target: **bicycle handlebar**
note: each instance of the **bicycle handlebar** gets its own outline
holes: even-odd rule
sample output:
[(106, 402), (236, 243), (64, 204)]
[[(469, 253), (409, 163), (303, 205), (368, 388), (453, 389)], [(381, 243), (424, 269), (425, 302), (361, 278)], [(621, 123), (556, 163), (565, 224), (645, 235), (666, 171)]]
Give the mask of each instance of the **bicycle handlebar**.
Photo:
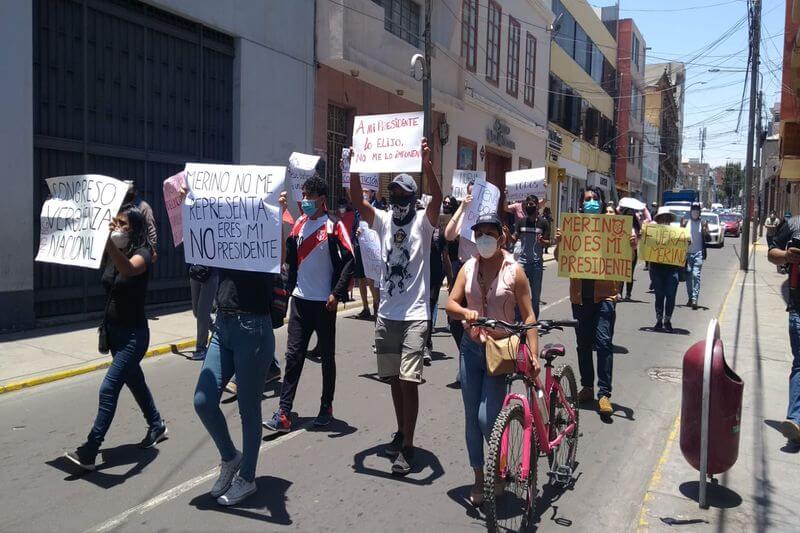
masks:
[(560, 320), (541, 320), (533, 324), (515, 323), (506, 322), (502, 320), (485, 317), (480, 317), (471, 325), (481, 327), (485, 327), (493, 329), (501, 328), (513, 333), (519, 334), (535, 328), (543, 332), (547, 332), (555, 329), (562, 330), (566, 327), (577, 328), (578, 321), (570, 319)]

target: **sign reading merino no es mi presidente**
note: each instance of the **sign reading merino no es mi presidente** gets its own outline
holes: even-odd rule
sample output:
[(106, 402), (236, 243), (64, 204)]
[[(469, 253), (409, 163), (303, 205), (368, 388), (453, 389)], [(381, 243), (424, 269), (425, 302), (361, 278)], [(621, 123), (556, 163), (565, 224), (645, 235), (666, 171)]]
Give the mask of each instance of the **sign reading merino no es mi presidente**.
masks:
[(559, 276), (572, 278), (620, 281), (632, 281), (632, 250), (630, 242), (632, 231), (632, 219), (628, 216), (597, 214), (573, 214), (563, 213), (560, 220), (562, 236), (558, 249), (558, 258)]

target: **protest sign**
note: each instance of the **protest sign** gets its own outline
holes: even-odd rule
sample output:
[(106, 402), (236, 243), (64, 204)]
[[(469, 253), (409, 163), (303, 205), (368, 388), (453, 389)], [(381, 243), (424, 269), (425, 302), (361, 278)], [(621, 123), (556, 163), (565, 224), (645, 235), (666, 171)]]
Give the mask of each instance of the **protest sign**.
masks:
[[(371, 173), (360, 173), (359, 176), (361, 184), (363, 190), (369, 190), (378, 191), (380, 188), (380, 179), (379, 174)], [(346, 181), (343, 174), (343, 187), (350, 189), (350, 176), (348, 175)]]
[(172, 232), (174, 246), (181, 244), (183, 239), (183, 234), (181, 210), (181, 205), (183, 201), (181, 194), (181, 187), (185, 182), (184, 172), (182, 171), (166, 179), (163, 183), (163, 190), (165, 205)]
[(512, 202), (519, 201), (524, 201), (528, 195), (535, 195), (541, 200), (545, 199), (547, 193), (546, 178), (546, 168), (537, 168), (535, 169), (527, 169), (510, 172), (506, 172), (505, 176), (506, 180), (507, 195), (507, 199)]
[(687, 252), (690, 239), (688, 228), (683, 228), (657, 224), (646, 224), (643, 228), (642, 238), (639, 243), (641, 260), (655, 263), (672, 265), (681, 267), (685, 265)]
[(572, 278), (623, 281), (632, 281), (632, 249), (630, 243), (632, 231), (632, 218), (627, 216), (562, 213), (560, 223), (562, 237), (558, 249), (559, 256), (558, 260), (559, 276)]
[(353, 146), (354, 150), (349, 171), (354, 172), (386, 173), (421, 172), (422, 163), (421, 152), (421, 142), (423, 135), (423, 112), (418, 112), (378, 115), (356, 116), (354, 120), (353, 137)]
[(50, 178), (46, 180), (51, 196), (43, 205), (40, 218), (40, 241), (36, 261), (78, 266), (99, 269), (104, 250), (109, 233), (109, 224), (118, 213), (128, 189), (128, 184), (110, 177), (99, 175), (77, 175)]
[(461, 202), (467, 195), (467, 187), (470, 182), (476, 182), (480, 180), (485, 181), (486, 177), (485, 171), (454, 170), (452, 180), (452, 186), (451, 195)]
[(298, 202), (302, 201), (302, 186), (307, 179), (315, 175), (316, 171), (316, 167), (322, 157), (319, 156), (293, 152), (290, 156), (287, 171), (292, 192), (294, 199)]
[(246, 166), (188, 163), (184, 172), (189, 193), (182, 207), (184, 251), (186, 263), (219, 267), (238, 270), (279, 273), (281, 254), (281, 216), (278, 199), (284, 188), (286, 168), (281, 166)]
[(471, 228), (480, 216), (492, 213), (497, 213), (500, 196), (500, 192), (498, 188), (485, 180), (476, 181), (473, 187), (473, 200), (469, 205), (466, 211), (462, 216), (461, 229), (460, 236), (474, 242), (473, 232)]
[(360, 234), (358, 238), (360, 252), (365, 275), (379, 284), (384, 265), (382, 255), (380, 238), (377, 232), (370, 229), (366, 223), (362, 221), (359, 225), (360, 230)]
[(424, 194), (422, 194), (420, 198), (420, 202), (423, 208), (427, 208), (429, 203), (432, 199), (432, 195)]

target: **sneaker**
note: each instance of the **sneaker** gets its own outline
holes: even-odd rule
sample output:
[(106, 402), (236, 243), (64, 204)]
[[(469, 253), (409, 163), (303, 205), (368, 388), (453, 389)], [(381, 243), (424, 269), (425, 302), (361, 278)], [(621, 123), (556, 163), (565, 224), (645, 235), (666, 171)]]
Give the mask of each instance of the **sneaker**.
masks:
[(320, 427), (327, 426), (333, 419), (333, 413), (331, 405), (321, 405), (319, 413), (313, 421), (313, 426)]
[(693, 300), (690, 298), (687, 303), (686, 305), (687, 307), (691, 307), (693, 304)]
[(609, 398), (609, 397), (605, 396), (601, 396), (598, 401), (598, 410), (601, 416), (602, 415), (608, 416), (613, 414), (614, 410)]
[(355, 316), (355, 318), (363, 320), (370, 320), (372, 319), (372, 315), (369, 309), (363, 309), (360, 313)]
[(414, 456), (414, 448), (411, 446), (404, 446), (393, 462), (391, 469), (393, 475), (404, 476), (411, 472)]
[(663, 323), (661, 319), (657, 319), (657, 321), (653, 329), (656, 331), (662, 331), (663, 329)]
[(588, 403), (594, 400), (594, 395), (593, 388), (589, 387), (583, 387), (579, 392), (577, 398), (578, 403), (581, 404)]
[(190, 359), (194, 361), (202, 361), (205, 359), (207, 351), (206, 348), (199, 348), (195, 350)]
[(96, 467), (95, 464), (96, 456), (90, 456), (84, 452), (80, 447), (75, 451), (66, 453), (64, 457), (85, 471), (94, 471)]
[(254, 481), (247, 481), (245, 480), (237, 474), (234, 477), (229, 489), (221, 496), (217, 500), (218, 504), (225, 506), (231, 506), (240, 502), (257, 491), (257, 487)]
[(233, 395), (237, 395), (238, 389), (237, 385), (235, 381), (231, 380), (225, 387), (226, 391)]
[(281, 378), (281, 371), (280, 367), (273, 363), (268, 371), (265, 381), (265, 384), (280, 380)]
[(398, 455), (401, 451), (402, 447), (403, 437), (402, 433), (397, 432), (393, 434), (391, 442), (386, 445), (385, 451), (387, 455), (394, 456)]
[(145, 437), (140, 443), (140, 447), (147, 449), (154, 447), (158, 443), (166, 439), (168, 435), (168, 430), (166, 424), (162, 421), (158, 426), (150, 427)]
[(430, 348), (426, 347), (425, 347), (423, 351), (423, 362), (424, 366), (431, 366), (432, 362), (432, 354)]
[(663, 325), (664, 329), (667, 333), (671, 333), (673, 332), (673, 328), (671, 324), (671, 320), (669, 318), (664, 320), (664, 324)]
[(288, 416), (280, 409), (276, 411), (271, 419), (263, 423), (263, 427), (268, 430), (274, 432), (287, 433), (291, 431), (291, 422)]
[(220, 465), (220, 475), (210, 491), (210, 495), (215, 498), (218, 498), (227, 492), (231, 486), (235, 475), (238, 470), (243, 458), (242, 453), (237, 450), (234, 458), (229, 461), (222, 461)]
[(698, 306), (699, 308), (697, 301), (692, 300), (692, 310), (698, 310)]
[(781, 433), (791, 442), (796, 444), (800, 444), (800, 424), (791, 420), (785, 420), (780, 427)]

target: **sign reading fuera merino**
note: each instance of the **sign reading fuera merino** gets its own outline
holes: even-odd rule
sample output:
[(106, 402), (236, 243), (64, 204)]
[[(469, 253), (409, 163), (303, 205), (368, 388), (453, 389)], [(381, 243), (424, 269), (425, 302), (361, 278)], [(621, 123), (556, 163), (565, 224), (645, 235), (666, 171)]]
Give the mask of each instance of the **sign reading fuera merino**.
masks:
[(492, 128), (487, 128), (487, 141), (495, 144), (504, 147), (514, 150), (516, 146), (514, 141), (507, 136), (510, 134), (510, 129), (507, 125), (503, 124), (500, 119), (496, 119)]

